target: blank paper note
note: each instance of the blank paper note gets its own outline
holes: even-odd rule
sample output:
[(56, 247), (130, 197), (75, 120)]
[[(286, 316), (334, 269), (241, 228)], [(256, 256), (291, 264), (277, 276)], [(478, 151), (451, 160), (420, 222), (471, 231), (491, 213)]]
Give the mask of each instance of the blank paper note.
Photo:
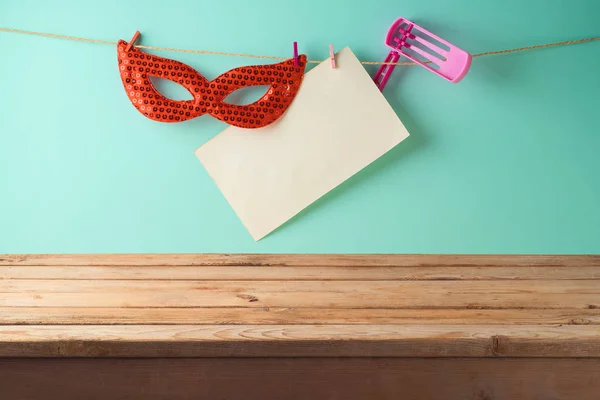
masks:
[(328, 59), (307, 73), (295, 100), (284, 115), (272, 125), (254, 130), (229, 127), (194, 152), (255, 240), (261, 239), (308, 206), (394, 147), (409, 135), (405, 127), (351, 50), (345, 47), (336, 55), (337, 69), (332, 69)]

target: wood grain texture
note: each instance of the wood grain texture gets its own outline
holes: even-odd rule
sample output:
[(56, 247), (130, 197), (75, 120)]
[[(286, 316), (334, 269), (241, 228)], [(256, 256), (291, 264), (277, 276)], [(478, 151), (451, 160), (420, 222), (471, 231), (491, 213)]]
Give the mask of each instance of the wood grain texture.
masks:
[(366, 255), (308, 254), (74, 254), (6, 254), (0, 256), (0, 265), (39, 265), (43, 266), (90, 265), (129, 266), (134, 265), (157, 266), (315, 266), (470, 266), (503, 266), (520, 267), (543, 266), (572, 267), (600, 267), (600, 255), (410, 255), (388, 254)]
[(379, 255), (148, 255), (0, 255), (0, 356), (17, 357), (340, 357), (600, 357), (600, 256)]
[(25, 266), (0, 266), (0, 279), (31, 280), (180, 280), (188, 281), (205, 280), (293, 281), (298, 280), (346, 281), (407, 280), (415, 281), (424, 280), (600, 280), (600, 266), (569, 268), (553, 266), (510, 267), (502, 266), (489, 266), (485, 267), (473, 266), (464, 267), (444, 266), (381, 267), (375, 266), (302, 267), (292, 266), (279, 267), (257, 266)]
[(284, 308), (276, 307), (256, 308), (234, 307), (192, 308), (102, 308), (80, 307), (0, 307), (0, 325), (166, 325), (221, 324), (238, 325), (261, 324), (293, 325), (302, 324), (414, 324), (429, 325), (433, 324), (480, 325), (600, 325), (600, 309), (438, 309), (350, 309), (328, 308)]
[(73, 326), (21, 326), (0, 326), (0, 357), (372, 357), (600, 357), (600, 326), (541, 326), (415, 325), (188, 325), (166, 326), (149, 325), (119, 326), (95, 325)]
[(484, 308), (600, 308), (600, 286), (599, 282), (578, 280), (544, 281), (348, 281), (207, 281), (109, 281), (79, 280), (70, 281), (22, 280), (1, 280), (0, 285), (0, 307), (70, 307), (75, 306), (98, 307), (291, 307), (360, 308), (454, 308), (459, 307)]
[(3, 400), (37, 400), (41, 398), (52, 400), (100, 400), (115, 399), (130, 400), (147, 399), (151, 400), (280, 399), (292, 400), (327, 399), (362, 400), (366, 399), (389, 400), (407, 399), (416, 400), (446, 399), (469, 400), (544, 400), (563, 399), (596, 400), (600, 391), (600, 359), (458, 359), (338, 358), (264, 358), (244, 359), (207, 358), (203, 359), (37, 359), (0, 360), (0, 385)]

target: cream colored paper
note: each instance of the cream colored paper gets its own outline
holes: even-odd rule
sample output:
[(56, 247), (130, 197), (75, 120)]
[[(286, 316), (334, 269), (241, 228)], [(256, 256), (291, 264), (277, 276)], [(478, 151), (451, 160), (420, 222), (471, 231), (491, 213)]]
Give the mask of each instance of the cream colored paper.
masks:
[(269, 126), (254, 130), (230, 127), (199, 148), (195, 153), (254, 239), (259, 240), (281, 225), (322, 196), (374, 161), (410, 135), (393, 110), (351, 50), (346, 47), (336, 55), (337, 69), (332, 69), (328, 59), (307, 73), (295, 100), (281, 119)]

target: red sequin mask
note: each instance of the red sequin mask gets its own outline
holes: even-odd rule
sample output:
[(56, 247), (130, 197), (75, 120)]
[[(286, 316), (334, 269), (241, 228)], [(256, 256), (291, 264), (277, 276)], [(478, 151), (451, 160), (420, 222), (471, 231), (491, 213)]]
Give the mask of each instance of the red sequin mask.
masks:
[[(177, 61), (148, 54), (132, 46), (127, 52), (128, 43), (122, 40), (117, 45), (119, 66), (121, 78), (130, 101), (142, 114), (151, 119), (162, 122), (180, 122), (195, 118), (207, 113), (220, 120), (232, 125), (244, 128), (259, 128), (269, 125), (282, 116), (292, 102), (302, 82), (306, 61), (306, 55), (300, 55), (297, 67), (292, 59), (277, 64), (242, 67), (230, 70), (210, 82), (195, 70), (187, 65)], [(172, 100), (159, 93), (150, 80), (151, 76), (167, 79), (176, 82), (186, 88), (193, 97), (192, 100)], [(246, 105), (235, 105), (223, 101), (228, 95), (239, 89), (246, 87), (271, 85), (265, 95), (256, 102)]]

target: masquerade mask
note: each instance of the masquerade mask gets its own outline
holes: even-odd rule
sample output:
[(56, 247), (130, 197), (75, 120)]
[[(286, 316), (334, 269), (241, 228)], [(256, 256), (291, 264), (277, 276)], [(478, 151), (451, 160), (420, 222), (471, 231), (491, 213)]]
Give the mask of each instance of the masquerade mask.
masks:
[[(292, 102), (302, 82), (306, 61), (306, 55), (299, 55), (297, 67), (292, 59), (276, 64), (241, 67), (230, 70), (210, 82), (195, 70), (187, 65), (177, 61), (148, 54), (132, 46), (127, 50), (128, 43), (122, 40), (117, 45), (119, 66), (121, 78), (129, 99), (139, 112), (151, 119), (162, 122), (180, 122), (195, 118), (204, 114), (208, 114), (231, 125), (244, 128), (259, 128), (269, 125), (282, 116)], [(246, 87), (271, 85), (265, 95), (256, 102), (246, 105), (235, 105), (223, 101), (228, 95), (239, 89)], [(172, 100), (159, 93), (150, 80), (151, 76), (170, 80), (181, 85), (193, 96), (193, 100)]]

